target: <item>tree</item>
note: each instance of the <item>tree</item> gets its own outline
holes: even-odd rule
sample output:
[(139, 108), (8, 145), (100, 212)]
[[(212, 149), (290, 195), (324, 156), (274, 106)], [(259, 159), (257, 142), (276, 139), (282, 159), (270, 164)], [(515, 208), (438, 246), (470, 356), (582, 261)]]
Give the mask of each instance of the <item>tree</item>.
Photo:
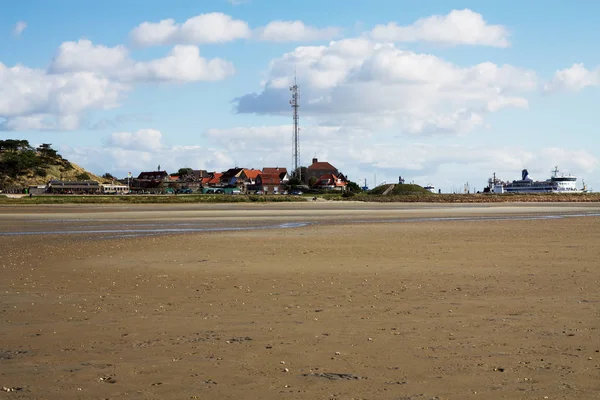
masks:
[(360, 192), (362, 190), (358, 184), (352, 181), (348, 181), (347, 184), (347, 190), (351, 192), (356, 193)]
[(177, 173), (171, 174), (171, 176), (177, 175), (178, 176), (180, 181), (189, 181), (193, 180), (193, 169), (191, 168), (186, 167), (184, 168), (180, 168)]
[(107, 172), (103, 175), (102, 176), (103, 179), (110, 180), (116, 180), (116, 178), (111, 174)]
[(53, 160), (57, 158), (57, 151), (51, 148), (51, 144), (44, 143), (35, 149), (41, 154), (41, 155), (43, 159), (48, 160)]
[(315, 176), (314, 176), (310, 177), (310, 178), (308, 183), (310, 187), (314, 187), (316, 184), (318, 180)]
[(90, 175), (86, 172), (79, 173), (81, 174), (76, 175), (76, 179), (79, 180), (86, 181), (84, 180), (89, 180), (91, 179)]
[(32, 150), (32, 148), (27, 140), (5, 139), (7, 140), (0, 140), (0, 151), (12, 151), (12, 152)]
[(293, 177), (288, 181), (288, 185), (293, 188), (297, 186), (302, 184), (302, 182), (299, 178), (295, 177)]

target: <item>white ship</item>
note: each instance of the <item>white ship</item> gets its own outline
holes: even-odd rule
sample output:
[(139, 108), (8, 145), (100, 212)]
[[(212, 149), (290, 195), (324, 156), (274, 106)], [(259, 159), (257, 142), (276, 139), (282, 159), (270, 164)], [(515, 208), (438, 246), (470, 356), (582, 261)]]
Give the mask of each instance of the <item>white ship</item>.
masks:
[(498, 179), (494, 176), (488, 180), (488, 186), (485, 191), (496, 193), (521, 193), (525, 194), (532, 193), (579, 193), (588, 192), (584, 184), (582, 189), (577, 188), (577, 177), (570, 175), (559, 174), (558, 166), (554, 168), (551, 178), (544, 181), (535, 181), (530, 178), (527, 169), (522, 170), (522, 179), (509, 182), (505, 182)]
[(436, 189), (435, 186), (433, 186), (430, 182), (428, 185), (423, 187), (426, 191), (427, 190), (432, 193), (436, 193)]

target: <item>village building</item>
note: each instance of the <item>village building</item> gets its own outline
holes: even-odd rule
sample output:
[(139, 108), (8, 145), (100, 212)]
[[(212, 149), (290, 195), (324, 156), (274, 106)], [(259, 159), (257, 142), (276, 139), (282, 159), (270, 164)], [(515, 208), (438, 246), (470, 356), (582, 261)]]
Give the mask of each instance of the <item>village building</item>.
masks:
[(255, 187), (256, 190), (265, 194), (280, 194), (285, 192), (286, 185), (282, 183), (281, 179), (278, 174), (266, 174), (262, 173), (257, 179)]
[(336, 175), (334, 174), (326, 174), (321, 176), (315, 185), (315, 188), (326, 190), (345, 190), (347, 185), (347, 181), (345, 177), (341, 174)]
[(221, 174), (220, 183), (225, 186), (235, 186), (242, 185), (242, 181), (239, 179), (241, 174), (245, 168), (234, 167), (236, 168), (231, 168)]
[(290, 177), (286, 168), (280, 167), (265, 167), (262, 171), (263, 174), (272, 175), (278, 175), (280, 179), (281, 183), (286, 184), (290, 181)]
[(101, 192), (101, 188), (99, 183), (95, 181), (87, 180), (89, 181), (70, 181), (52, 180), (46, 185), (48, 193), (57, 194), (97, 194)]
[(305, 184), (309, 186), (313, 186), (324, 176), (330, 174), (337, 176), (339, 173), (338, 169), (336, 168), (328, 162), (318, 161), (317, 157), (312, 159), (312, 164), (306, 168), (302, 168), (301, 171), (302, 179)]
[(144, 171), (139, 174), (137, 178), (133, 179), (130, 183), (130, 188), (133, 193), (142, 193), (155, 194), (162, 193), (170, 181), (170, 175), (165, 171)]
[(169, 177), (169, 174), (165, 171), (148, 171), (146, 172), (142, 172), (138, 175), (137, 180), (148, 181), (168, 181)]

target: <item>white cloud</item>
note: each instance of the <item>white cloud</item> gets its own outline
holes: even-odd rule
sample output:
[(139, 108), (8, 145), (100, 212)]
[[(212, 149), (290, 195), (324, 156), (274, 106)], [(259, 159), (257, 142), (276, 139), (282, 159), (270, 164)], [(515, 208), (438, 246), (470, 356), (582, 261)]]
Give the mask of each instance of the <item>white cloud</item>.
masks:
[(43, 70), (30, 68), (18, 65), (10, 69), (0, 62), (0, 117), (6, 118), (0, 127), (6, 130), (53, 129), (75, 129), (79, 124), (80, 116), (91, 109), (109, 109), (119, 106), (119, 101), (129, 87), (92, 72), (77, 72), (56, 75), (48, 74)]
[(172, 19), (166, 19), (157, 23), (149, 22), (144, 22), (135, 28), (130, 33), (130, 39), (134, 45), (142, 47), (175, 44), (195, 44), (222, 43), (232, 41), (236, 39), (246, 38), (250, 37), (251, 33), (247, 23), (241, 20), (237, 20), (228, 15), (222, 13), (214, 12), (215, 13), (201, 14), (186, 20), (183, 24), (178, 24)]
[(16, 36), (20, 36), (22, 33), (27, 27), (27, 23), (23, 21), (18, 21), (13, 29), (13, 35)]
[(209, 81), (221, 80), (235, 73), (235, 67), (229, 62), (219, 58), (215, 58), (208, 60), (200, 56), (199, 47), (190, 45), (177, 45), (163, 58), (142, 62), (136, 62), (130, 58), (127, 50), (123, 45), (110, 48), (100, 45), (94, 45), (91, 41), (82, 39), (76, 42), (66, 42), (61, 45), (50, 67), (51, 72), (60, 73), (80, 71), (91, 71), (103, 74), (113, 79), (125, 82), (147, 82), (151, 81), (174, 82)]
[(129, 69), (124, 69), (119, 75), (126, 80), (130, 79), (134, 81), (155, 81), (178, 82), (209, 81), (218, 81), (234, 74), (235, 70), (233, 64), (225, 60), (219, 58), (215, 58), (208, 60), (200, 56), (199, 47), (188, 45), (176, 45), (166, 57), (147, 62), (137, 62)]
[(460, 67), (435, 56), (401, 50), (390, 44), (379, 44), (364, 38), (335, 41), (326, 46), (302, 46), (270, 62), (268, 74), (261, 93), (246, 94), (237, 100), (237, 111), (241, 113), (274, 114), (289, 114), (289, 87), (292, 83), (295, 67), (301, 91), (301, 108), (303, 116), (314, 117), (320, 122), (331, 125), (394, 129), (406, 133), (465, 133), (484, 124), (485, 114), (507, 107), (527, 107), (528, 102), (523, 93), (537, 89), (537, 77), (534, 72), (507, 65), (501, 66), (488, 62), (466, 67)]
[(400, 26), (393, 22), (383, 25), (376, 25), (368, 35), (377, 41), (404, 42), (414, 42), (421, 41), (438, 43), (450, 45), (479, 45), (499, 47), (509, 47), (509, 32), (503, 25), (489, 25), (480, 14), (468, 9), (452, 10), (448, 15), (435, 15), (421, 19), (408, 26)]
[(600, 67), (597, 67), (593, 70), (586, 69), (582, 63), (575, 63), (571, 67), (556, 71), (555, 75), (551, 81), (545, 85), (545, 91), (549, 92), (566, 91), (579, 91), (591, 86), (596, 86), (600, 85)]
[(226, 0), (227, 2), (233, 6), (237, 6), (239, 5), (246, 4), (250, 3), (250, 0)]
[(107, 47), (93, 44), (90, 40), (82, 40), (75, 42), (66, 42), (61, 45), (47, 70), (30, 68), (19, 64), (9, 68), (0, 62), (0, 122), (0, 130), (70, 130), (77, 129), (88, 112), (94, 110), (104, 110), (118, 107), (125, 94), (133, 89), (133, 84), (145, 82), (172, 82), (172, 83), (221, 80), (235, 73), (235, 67), (229, 62), (219, 58), (208, 59), (201, 57), (198, 47), (189, 45), (177, 45), (165, 57), (147, 61), (136, 61), (130, 58), (128, 51), (124, 46)]
[(48, 70), (53, 73), (63, 73), (85, 71), (112, 73), (116, 70), (131, 62), (129, 58), (129, 52), (125, 46), (120, 45), (113, 47), (108, 47), (101, 45), (95, 45), (89, 40), (85, 39), (81, 39), (77, 41), (63, 42), (59, 47)]
[(125, 150), (131, 150), (154, 151), (160, 150), (163, 146), (161, 142), (162, 136), (160, 131), (152, 129), (143, 129), (133, 133), (129, 132), (116, 132), (111, 134), (108, 138), (106, 142), (109, 147), (119, 147)]
[(275, 42), (289, 42), (329, 40), (341, 36), (341, 29), (333, 27), (318, 28), (306, 25), (301, 21), (285, 21), (277, 20), (269, 23), (265, 26), (256, 30), (255, 35), (259, 40)]

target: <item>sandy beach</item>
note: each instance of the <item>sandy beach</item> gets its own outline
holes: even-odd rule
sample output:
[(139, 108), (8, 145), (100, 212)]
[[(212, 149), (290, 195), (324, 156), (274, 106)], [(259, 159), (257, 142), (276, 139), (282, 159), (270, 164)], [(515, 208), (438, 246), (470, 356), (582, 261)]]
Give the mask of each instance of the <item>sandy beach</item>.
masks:
[(0, 398), (31, 399), (594, 399), (600, 398), (600, 204), (435, 205), (431, 204), (294, 203), (245, 205), (81, 205), (0, 207), (0, 299)]

